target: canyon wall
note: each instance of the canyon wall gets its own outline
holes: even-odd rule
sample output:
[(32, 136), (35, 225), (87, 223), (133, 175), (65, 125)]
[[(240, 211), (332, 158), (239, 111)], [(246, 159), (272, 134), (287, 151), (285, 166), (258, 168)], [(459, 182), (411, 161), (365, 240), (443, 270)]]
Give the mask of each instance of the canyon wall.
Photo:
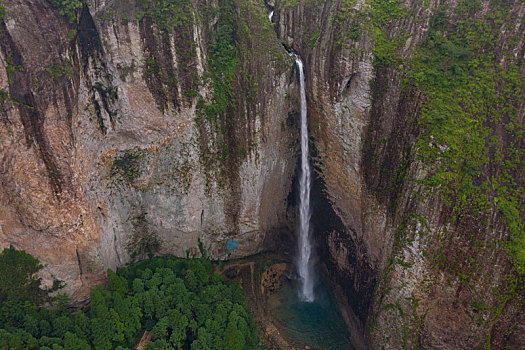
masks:
[[(155, 2), (92, 1), (68, 15), (44, 0), (8, 0), (1, 2), (7, 11), (1, 20), (0, 39), (1, 138), (0, 165), (0, 240), (2, 248), (12, 245), (37, 257), (45, 266), (43, 277), (47, 284), (56, 279), (66, 282), (65, 290), (77, 301), (85, 299), (91, 287), (104, 279), (106, 268), (114, 268), (151, 254), (171, 254), (182, 257), (200, 255), (199, 244), (215, 259), (251, 255), (263, 249), (263, 243), (290, 227), (286, 202), (297, 160), (297, 88), (292, 61), (275, 37), (262, 2), (226, 1), (180, 1), (172, 8), (162, 8)], [(227, 239), (238, 240), (239, 250), (227, 250)], [(225, 54), (220, 45), (229, 45)]]
[[(341, 301), (347, 320), (367, 336), (368, 347), (377, 349), (424, 348), (521, 348), (525, 346), (523, 332), (525, 325), (523, 277), (517, 251), (511, 245), (524, 246), (523, 231), (523, 131), (525, 91), (524, 4), (518, 1), (498, 5), (488, 1), (367, 1), (276, 1), (274, 20), (279, 38), (305, 60), (310, 125), (317, 176), (313, 192), (315, 233), (320, 260)], [(510, 179), (505, 190), (483, 187), (503, 173)], [(501, 200), (512, 202), (513, 221), (506, 216)], [(512, 113), (490, 94), (502, 96), (512, 108)], [(513, 161), (497, 162), (497, 152), (508, 161), (514, 152), (520, 153)], [(471, 129), (462, 122), (484, 126)], [(490, 137), (499, 139), (485, 148)], [(501, 86), (508, 86), (513, 92), (508, 95)]]
[[(103, 280), (106, 270), (152, 254), (199, 255), (199, 243), (215, 259), (249, 255), (268, 248), (291, 245), (294, 219), (292, 184), (298, 157), (298, 95), (296, 70), (281, 43), (301, 56), (305, 66), (312, 158), (316, 172), (313, 191), (313, 221), (319, 261), (333, 286), (349, 324), (367, 340), (369, 348), (523, 348), (525, 325), (523, 275), (519, 274), (524, 219), (523, 166), (525, 4), (519, 1), (408, 1), (352, 0), (302, 1), (183, 0), (175, 2), (141, 1), (89, 1), (73, 11), (54, 7), (44, 0), (2, 0), (5, 11), (0, 23), (0, 244), (26, 250), (45, 264), (44, 280), (63, 280), (74, 301), (84, 301), (91, 286)], [(239, 240), (239, 250), (227, 251), (227, 239)], [(265, 11), (275, 9), (271, 25)]]

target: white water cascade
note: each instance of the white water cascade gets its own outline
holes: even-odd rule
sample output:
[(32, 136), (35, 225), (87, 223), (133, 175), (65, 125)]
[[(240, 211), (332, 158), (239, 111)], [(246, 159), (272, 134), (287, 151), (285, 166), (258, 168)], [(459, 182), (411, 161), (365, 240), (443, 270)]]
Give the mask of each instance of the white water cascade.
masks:
[(311, 264), (312, 245), (310, 239), (310, 220), (311, 216), (310, 205), (311, 175), (311, 170), (308, 157), (309, 153), (307, 117), (307, 109), (305, 87), (305, 81), (303, 65), (302, 61), (297, 55), (293, 55), (299, 70), (300, 84), (301, 122), (301, 171), (299, 184), (300, 188), (300, 203), (299, 222), (300, 220), (298, 246), (299, 254), (297, 262), (298, 272), (301, 279), (301, 283), (300, 298), (307, 302), (314, 302), (314, 278)]
[[(299, 184), (300, 188), (300, 207), (299, 218), (300, 224), (299, 228), (298, 251), (297, 265), (298, 271), (301, 281), (301, 288), (299, 292), (299, 296), (303, 301), (310, 302), (314, 302), (314, 277), (311, 264), (312, 246), (310, 239), (310, 220), (311, 216), (310, 205), (311, 175), (311, 171), (308, 157), (309, 153), (307, 117), (307, 111), (304, 70), (303, 63), (299, 56), (289, 51), (289, 53), (295, 60), (299, 70), (300, 82), (301, 131), (301, 172)], [(272, 22), (274, 11), (270, 10), (268, 14), (269, 21)]]

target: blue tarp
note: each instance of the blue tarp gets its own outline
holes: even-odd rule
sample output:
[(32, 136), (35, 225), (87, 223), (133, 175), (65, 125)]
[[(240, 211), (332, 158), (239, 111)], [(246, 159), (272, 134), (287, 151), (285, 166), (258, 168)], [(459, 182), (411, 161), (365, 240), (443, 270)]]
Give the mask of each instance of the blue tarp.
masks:
[(238, 249), (238, 241), (236, 240), (227, 240), (227, 248), (230, 249)]

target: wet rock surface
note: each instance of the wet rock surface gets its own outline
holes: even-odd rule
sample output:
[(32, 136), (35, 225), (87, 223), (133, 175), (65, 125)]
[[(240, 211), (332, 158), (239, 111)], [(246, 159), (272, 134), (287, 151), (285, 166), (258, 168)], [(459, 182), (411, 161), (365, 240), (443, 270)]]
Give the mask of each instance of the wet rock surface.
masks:
[(276, 263), (278, 264), (273, 264), (266, 268), (264, 270), (261, 277), (261, 287), (263, 296), (267, 296), (272, 294), (279, 290), (284, 284), (289, 281), (289, 277), (288, 277), (291, 273), (292, 266), (288, 264), (284, 263)]

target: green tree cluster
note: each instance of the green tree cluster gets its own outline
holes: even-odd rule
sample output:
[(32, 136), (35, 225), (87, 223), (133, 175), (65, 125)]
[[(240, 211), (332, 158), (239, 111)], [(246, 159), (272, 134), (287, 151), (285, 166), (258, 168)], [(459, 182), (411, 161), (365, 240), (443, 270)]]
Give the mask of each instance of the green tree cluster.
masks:
[(77, 11), (79, 9), (83, 6), (82, 0), (49, 0), (52, 6), (56, 8), (62, 16), (66, 17), (69, 22), (71, 23), (75, 20)]
[(40, 289), (41, 279), (35, 275), (43, 267), (38, 260), (23, 251), (19, 251), (12, 247), (3, 250), (0, 254), (0, 304), (12, 298), (16, 298), (34, 303), (41, 303), (52, 300), (48, 296), (49, 292), (55, 291), (61, 287), (60, 282), (57, 281), (51, 289)]
[[(3, 299), (0, 305), (0, 349), (39, 349), (44, 350), (79, 349), (130, 349), (141, 331), (146, 330), (152, 333), (152, 338), (146, 349), (257, 349), (259, 343), (255, 325), (249, 313), (242, 289), (238, 284), (230, 284), (221, 276), (212, 272), (212, 262), (204, 259), (155, 258), (139, 262), (120, 270), (118, 274), (108, 269), (107, 288), (100, 285), (91, 290), (91, 304), (86, 310), (73, 313), (65, 307), (65, 303), (57, 303), (51, 308), (41, 307), (32, 296), (39, 284), (32, 274), (42, 267), (36, 259), (25, 253), (13, 249), (4, 251), (0, 259), (1, 276), (6, 276), (0, 280)], [(24, 266), (19, 278), (15, 279), (16, 272), (7, 275), (4, 256), (15, 254), (19, 255), (17, 261)], [(6, 284), (6, 278), (13, 278), (13, 282)]]

